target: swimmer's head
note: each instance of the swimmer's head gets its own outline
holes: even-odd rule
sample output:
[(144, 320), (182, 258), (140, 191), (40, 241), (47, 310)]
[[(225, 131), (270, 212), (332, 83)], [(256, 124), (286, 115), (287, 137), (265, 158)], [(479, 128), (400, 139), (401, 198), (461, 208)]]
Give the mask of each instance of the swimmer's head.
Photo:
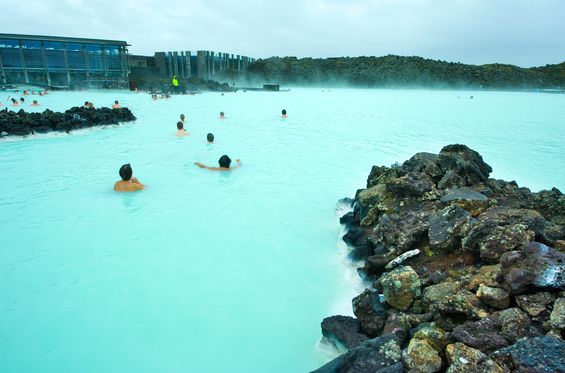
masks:
[(225, 115), (223, 111), (220, 112), (220, 117), (224, 117), (224, 115)]
[(122, 180), (127, 181), (131, 179), (132, 175), (132, 169), (129, 163), (127, 164), (122, 165), (119, 171), (119, 174), (122, 179)]
[(38, 104), (38, 101), (37, 100), (33, 100), (33, 104)]
[(22, 96), (20, 99), (21, 102), (24, 102), (25, 100)]
[(181, 121), (184, 121), (185, 120), (185, 116), (186, 115), (182, 114), (180, 116)]
[(177, 121), (177, 128), (178, 130), (182, 130), (183, 128), (183, 124), (180, 120), (178, 123)]
[(231, 159), (227, 155), (223, 155), (219, 160), (219, 166), (222, 168), (229, 168), (231, 163)]
[(88, 106), (89, 104), (89, 102), (87, 101), (85, 101), (84, 106)]
[(117, 100), (115, 100), (115, 104), (119, 104), (119, 101)]
[(207, 141), (211, 143), (214, 142), (214, 135), (212, 133), (208, 133), (207, 136)]
[(287, 115), (287, 113), (286, 109), (283, 109), (282, 111), (282, 115)]

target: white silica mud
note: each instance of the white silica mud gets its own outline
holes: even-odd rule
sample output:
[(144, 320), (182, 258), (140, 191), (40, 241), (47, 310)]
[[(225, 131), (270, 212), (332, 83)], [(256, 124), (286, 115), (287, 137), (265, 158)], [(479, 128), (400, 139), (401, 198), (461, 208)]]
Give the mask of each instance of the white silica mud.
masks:
[[(417, 152), (438, 152), (446, 144), (463, 143), (480, 153), (493, 170), (492, 177), (515, 181), (534, 190), (564, 186), (565, 95), (554, 94), (405, 90), (293, 89), (289, 92), (207, 93), (153, 101), (148, 94), (113, 91), (53, 92), (37, 99), (42, 106), (26, 109), (62, 111), (90, 100), (96, 107), (109, 106), (117, 99), (139, 118), (135, 122), (62, 134), (0, 139), (0, 358), (1, 372), (156, 372), (188, 371), (193, 372), (305, 372), (319, 367), (333, 356), (318, 345), (321, 336), (320, 321), (331, 314), (351, 314), (351, 299), (359, 290), (354, 265), (347, 264), (345, 247), (339, 240), (341, 229), (336, 211), (337, 200), (364, 186), (371, 166), (402, 162)], [(130, 162), (135, 176), (148, 187), (142, 192), (121, 195), (112, 190), (120, 166)], [(195, 161), (214, 167), (223, 153), (242, 161), (242, 167), (230, 172), (215, 172), (195, 167)], [(179, 114), (184, 113), (190, 137), (174, 137)], [(207, 144), (206, 134), (215, 134), (215, 144)], [(1, 92), (0, 100), (5, 107), (8, 92)], [(280, 118), (282, 108), (288, 111), (288, 119)]]

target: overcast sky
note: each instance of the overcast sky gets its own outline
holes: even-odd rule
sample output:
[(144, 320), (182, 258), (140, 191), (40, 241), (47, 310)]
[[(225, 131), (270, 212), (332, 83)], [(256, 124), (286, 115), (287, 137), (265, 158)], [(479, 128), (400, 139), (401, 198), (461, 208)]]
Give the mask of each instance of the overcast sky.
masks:
[(83, 37), (124, 40), (131, 44), (130, 53), (150, 55), (157, 51), (206, 49), (259, 57), (279, 56), (318, 57), (349, 56), (416, 55), (428, 58), (476, 64), (496, 62), (528, 66), (536, 66), (565, 61), (565, 0), (283, 0), (277, 1), (241, 0), (28, 0), (22, 3), (1, 0), (0, 32)]

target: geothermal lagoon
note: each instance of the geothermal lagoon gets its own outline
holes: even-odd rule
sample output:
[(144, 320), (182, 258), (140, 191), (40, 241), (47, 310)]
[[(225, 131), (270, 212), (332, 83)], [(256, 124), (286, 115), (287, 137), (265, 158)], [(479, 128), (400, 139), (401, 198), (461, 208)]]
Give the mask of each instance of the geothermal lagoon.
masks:
[[(343, 212), (337, 201), (364, 186), (371, 166), (401, 163), (419, 151), (438, 153), (446, 144), (463, 143), (480, 153), (493, 170), (491, 177), (514, 181), (534, 191), (554, 187), (565, 190), (563, 143), (565, 136), (565, 95), (517, 92), (399, 90), (294, 89), (288, 92), (207, 93), (152, 101), (150, 95), (116, 91), (54, 92), (38, 99), (42, 107), (25, 109), (63, 111), (91, 100), (96, 107), (109, 106), (116, 100), (133, 111), (138, 120), (123, 125), (0, 140), (0, 238), (0, 352), (0, 371), (152, 372), (157, 371), (303, 372), (315, 369), (335, 357), (335, 352), (320, 343), (320, 320), (334, 314), (352, 315), (351, 299), (363, 289), (353, 263), (349, 262), (338, 218)], [(135, 176), (148, 187), (142, 193), (118, 194), (111, 190), (123, 163), (131, 163)], [(243, 167), (228, 173), (215, 173), (195, 167), (196, 160), (214, 166), (222, 153), (242, 161)], [(184, 113), (189, 137), (174, 137), (179, 114)], [(216, 143), (208, 145), (205, 134), (214, 133)], [(289, 118), (280, 119), (281, 109), (287, 109)], [(9, 93), (2, 92), (0, 98), (4, 106)], [(226, 120), (218, 120), (219, 111), (226, 112)]]

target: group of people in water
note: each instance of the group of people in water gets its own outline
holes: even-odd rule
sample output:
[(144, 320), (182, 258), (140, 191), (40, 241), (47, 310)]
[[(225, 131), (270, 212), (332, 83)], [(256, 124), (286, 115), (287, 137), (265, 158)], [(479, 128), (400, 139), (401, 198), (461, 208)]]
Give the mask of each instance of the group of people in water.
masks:
[[(133, 177), (133, 173), (130, 163), (121, 166), (119, 173), (121, 180), (116, 181), (114, 185), (114, 190), (117, 192), (133, 192), (142, 190), (146, 187), (137, 178)], [(230, 171), (242, 166), (241, 160), (236, 158), (236, 165), (232, 166), (232, 161), (230, 157), (224, 154), (218, 159), (218, 167), (212, 166), (208, 166), (200, 162), (195, 162), (194, 165), (201, 168), (213, 171)], [(191, 134), (185, 129), (185, 124), (186, 118), (184, 114), (180, 114), (179, 120), (177, 123), (177, 131), (175, 135), (179, 137), (188, 136)], [(208, 133), (206, 138), (209, 145), (213, 143), (215, 138), (212, 133)], [(284, 119), (288, 118), (287, 112), (284, 108), (281, 113), (281, 118)], [(225, 119), (225, 114), (222, 110), (219, 119)], [(114, 102), (118, 105), (118, 100)]]
[[(20, 97), (19, 100), (13, 97), (8, 97), (8, 99), (11, 103), (11, 106), (16, 107), (25, 105), (26, 101), (24, 97)], [(36, 93), (34, 90), (24, 90), (22, 93), (23, 96), (36, 95)], [(38, 91), (37, 93), (39, 96), (48, 95), (49, 93), (49, 89), (45, 89), (44, 91)], [(31, 106), (40, 106), (40, 105), (36, 99), (34, 99), (30, 105)], [(0, 102), (0, 106), (2, 106), (3, 105), (1, 101)], [(15, 93), (16, 93), (20, 92), (16, 90)]]

